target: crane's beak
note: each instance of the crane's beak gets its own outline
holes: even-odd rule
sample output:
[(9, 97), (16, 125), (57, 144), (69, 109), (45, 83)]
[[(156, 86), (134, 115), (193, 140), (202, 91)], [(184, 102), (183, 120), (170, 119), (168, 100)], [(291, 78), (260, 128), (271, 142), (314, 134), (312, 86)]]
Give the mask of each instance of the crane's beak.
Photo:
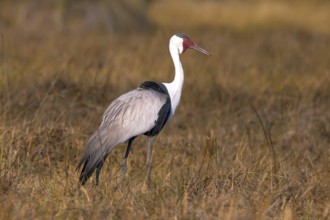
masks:
[(192, 44), (189, 48), (196, 50), (208, 56), (212, 55), (204, 49), (200, 47), (196, 44)]

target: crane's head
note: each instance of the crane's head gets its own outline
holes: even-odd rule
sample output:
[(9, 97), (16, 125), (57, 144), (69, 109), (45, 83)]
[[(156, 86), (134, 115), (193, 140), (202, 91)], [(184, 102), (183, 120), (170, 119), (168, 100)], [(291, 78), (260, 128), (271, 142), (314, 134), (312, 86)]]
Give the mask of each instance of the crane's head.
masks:
[(180, 54), (184, 53), (188, 48), (196, 50), (206, 55), (210, 56), (210, 52), (209, 54), (207, 51), (200, 47), (191, 40), (188, 35), (184, 34), (174, 34), (170, 40), (170, 47), (171, 45), (175, 46)]

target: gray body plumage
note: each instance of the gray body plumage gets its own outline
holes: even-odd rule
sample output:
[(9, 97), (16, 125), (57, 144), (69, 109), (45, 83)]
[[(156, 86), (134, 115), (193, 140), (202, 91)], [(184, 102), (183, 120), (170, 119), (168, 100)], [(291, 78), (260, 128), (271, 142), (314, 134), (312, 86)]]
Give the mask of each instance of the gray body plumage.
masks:
[(80, 177), (80, 181), (83, 185), (92, 174), (97, 167), (99, 172), (105, 159), (115, 146), (139, 135), (144, 134), (150, 136), (158, 134), (166, 122), (170, 114), (171, 108), (170, 99), (166, 89), (161, 83), (145, 82), (138, 88), (122, 95), (111, 103), (104, 113), (102, 122), (98, 129), (94, 133), (89, 140), (86, 146), (84, 154), (78, 165), (77, 170), (83, 165), (83, 168)]

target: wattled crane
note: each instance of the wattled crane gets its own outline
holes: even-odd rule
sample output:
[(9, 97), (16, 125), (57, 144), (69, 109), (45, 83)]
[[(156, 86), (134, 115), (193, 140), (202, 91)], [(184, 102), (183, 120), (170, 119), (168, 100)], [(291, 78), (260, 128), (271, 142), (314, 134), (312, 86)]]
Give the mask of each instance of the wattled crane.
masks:
[(136, 137), (143, 134), (148, 136), (147, 153), (147, 184), (150, 185), (151, 160), (152, 154), (152, 138), (159, 133), (167, 122), (172, 118), (179, 103), (184, 80), (184, 72), (180, 60), (179, 55), (184, 53), (189, 48), (194, 49), (206, 55), (210, 55), (208, 52), (197, 45), (185, 34), (176, 34), (171, 37), (169, 44), (169, 49), (175, 68), (175, 75), (174, 80), (170, 83), (163, 83), (147, 81), (142, 83), (139, 87), (122, 95), (113, 101), (108, 107), (104, 113), (102, 123), (90, 138), (85, 149), (84, 154), (77, 167), (77, 171), (82, 167), (79, 181), (83, 186), (96, 169), (96, 183), (98, 186), (100, 172), (106, 158), (117, 145), (128, 141), (126, 152), (121, 167), (121, 186), (127, 169), (127, 159), (133, 142)]

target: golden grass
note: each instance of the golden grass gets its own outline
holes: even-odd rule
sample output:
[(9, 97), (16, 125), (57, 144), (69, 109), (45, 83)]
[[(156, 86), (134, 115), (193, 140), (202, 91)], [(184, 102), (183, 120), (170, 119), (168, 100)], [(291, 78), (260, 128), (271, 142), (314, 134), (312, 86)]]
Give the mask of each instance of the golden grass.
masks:
[(274, 27), (261, 31), (214, 30), (201, 32), (188, 31), (192, 39), (211, 52), (213, 57), (206, 57), (193, 51), (186, 52), (182, 57), (185, 74), (185, 83), (181, 103), (173, 119), (155, 140), (151, 190), (146, 190), (145, 183), (146, 137), (141, 137), (136, 140), (129, 158), (128, 170), (123, 189), (118, 189), (120, 166), (126, 145), (119, 146), (108, 158), (101, 174), (101, 184), (96, 188), (93, 177), (85, 187), (77, 187), (78, 174), (75, 170), (86, 141), (99, 124), (104, 110), (115, 97), (138, 86), (143, 80), (170, 81), (173, 77), (173, 69), (168, 50), (168, 40), (171, 35), (170, 31), (158, 31), (145, 34), (120, 34), (106, 35), (101, 33), (79, 34), (50, 34), (45, 31), (28, 33), (12, 28), (1, 33), (0, 58), (0, 219), (42, 219), (46, 218), (71, 219), (175, 219), (328, 219), (330, 206), (330, 111), (330, 52), (330, 38), (327, 34), (299, 28)]
[[(141, 137), (136, 141), (129, 159), (129, 170), (122, 192), (118, 188), (120, 164), (126, 146), (119, 146), (108, 159), (101, 176), (101, 186), (96, 188), (92, 179), (85, 187), (78, 188), (76, 166), (88, 137), (98, 125), (104, 109), (112, 99), (124, 92), (134, 88), (145, 79), (171, 81), (173, 70), (167, 47), (169, 34), (157, 33), (130, 36), (124, 35), (105, 36), (96, 34), (84, 37), (64, 36), (41, 38), (6, 34), (2, 36), (1, 55), (1, 84), (0, 189), (1, 219), (14, 218), (87, 218), (160, 219), (164, 218), (251, 219), (325, 219), (329, 217), (329, 155), (330, 125), (329, 102), (329, 36), (301, 32), (276, 30), (271, 32), (240, 34), (229, 32), (192, 33), (191, 36), (214, 55), (208, 58), (189, 50), (182, 58), (187, 75), (181, 104), (173, 120), (156, 139), (155, 146), (151, 191), (147, 191), (144, 184), (145, 180), (146, 139)], [(266, 138), (256, 113), (251, 106), (255, 108), (260, 117), (266, 132)]]

